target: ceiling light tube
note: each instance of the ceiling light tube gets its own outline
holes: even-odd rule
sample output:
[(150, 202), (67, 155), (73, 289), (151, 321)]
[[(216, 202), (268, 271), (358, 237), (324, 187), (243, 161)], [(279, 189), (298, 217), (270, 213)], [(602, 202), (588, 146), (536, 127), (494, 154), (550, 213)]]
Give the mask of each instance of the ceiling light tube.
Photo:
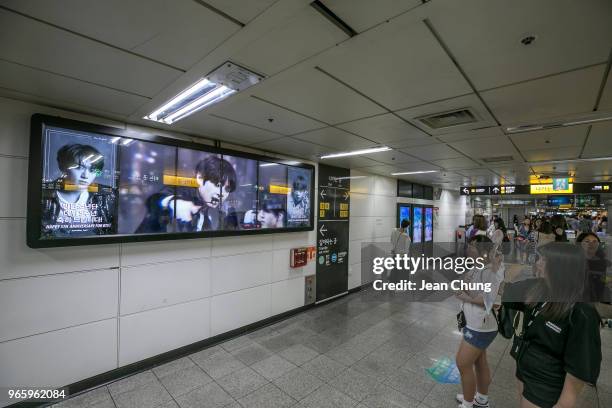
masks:
[(439, 171), (437, 170), (428, 170), (424, 171), (418, 171), (404, 172), (392, 173), (390, 174), (396, 176), (399, 175), (407, 175), (422, 174), (435, 173)]
[(198, 111), (213, 103), (217, 102), (221, 99), (230, 95), (236, 91), (225, 86), (220, 86), (213, 91), (204, 95), (163, 119), (164, 122), (170, 124)]
[(392, 149), (386, 146), (382, 146), (380, 147), (358, 150), (347, 152), (335, 153), (324, 155), (319, 158), (326, 159), (342, 157), (370, 154), (392, 150)]
[(203, 78), (197, 82), (193, 85), (176, 96), (146, 117), (146, 118), (157, 121), (159, 114), (165, 111), (169, 108), (179, 103), (205, 87), (210, 85), (211, 83), (208, 79)]

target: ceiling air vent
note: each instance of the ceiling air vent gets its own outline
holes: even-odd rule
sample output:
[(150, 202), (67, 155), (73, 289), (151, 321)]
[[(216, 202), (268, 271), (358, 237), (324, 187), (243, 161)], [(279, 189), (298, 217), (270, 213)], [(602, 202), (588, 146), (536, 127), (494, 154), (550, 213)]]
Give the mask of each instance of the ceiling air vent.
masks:
[(432, 129), (441, 129), (454, 126), (477, 122), (476, 116), (470, 108), (465, 108), (456, 110), (419, 117), (415, 119)]
[(514, 161), (513, 156), (495, 156), (497, 157), (492, 157), (482, 158), (481, 160), (486, 163), (496, 163)]

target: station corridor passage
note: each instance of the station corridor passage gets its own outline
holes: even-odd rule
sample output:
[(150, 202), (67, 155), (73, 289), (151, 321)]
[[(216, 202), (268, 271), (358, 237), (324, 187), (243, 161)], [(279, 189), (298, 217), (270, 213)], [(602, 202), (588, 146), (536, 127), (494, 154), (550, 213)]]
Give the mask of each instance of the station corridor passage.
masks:
[[(216, 407), (239, 408), (270, 408), (283, 407), (318, 408), (429, 408), (456, 407), (455, 396), (460, 390), (459, 384), (438, 384), (425, 370), (446, 357), (453, 361), (460, 339), (455, 323), (456, 303), (452, 298), (442, 302), (408, 302), (402, 297), (382, 296), (372, 290), (363, 290), (301, 313), (282, 321), (157, 367), (103, 386), (58, 404), (53, 407), (124, 408), (211, 408)], [(514, 373), (515, 364), (509, 353), (509, 341), (498, 336), (487, 351), (493, 379), (489, 394), (492, 408), (516, 407), (518, 403)], [(598, 380), (599, 407), (612, 407), (612, 329), (602, 329), (602, 372)], [(593, 408), (598, 406), (596, 392), (592, 387), (586, 387), (577, 406)]]

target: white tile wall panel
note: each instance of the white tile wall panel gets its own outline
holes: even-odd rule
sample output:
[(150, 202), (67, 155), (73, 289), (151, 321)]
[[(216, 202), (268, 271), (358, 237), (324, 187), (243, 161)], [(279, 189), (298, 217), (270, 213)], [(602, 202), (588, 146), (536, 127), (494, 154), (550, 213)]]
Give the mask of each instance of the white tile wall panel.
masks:
[[(314, 229), (311, 231), (300, 232), (277, 234), (273, 234), (273, 247), (275, 250), (280, 249), (288, 249), (309, 246), (315, 242), (316, 238), (316, 233)], [(316, 200), (314, 204), (316, 208)]]
[(27, 188), (27, 183), (28, 161), (25, 159), (4, 157), (0, 156), (0, 185), (3, 192), (0, 196), (0, 217), (26, 217)]
[[(356, 170), (351, 170), (350, 177), (359, 177), (350, 180), (351, 194), (355, 193), (366, 194), (373, 190), (373, 186), (374, 180), (376, 176), (363, 172)], [(351, 208), (351, 210), (351, 216), (353, 213)]]
[(372, 195), (372, 212), (370, 215), (379, 217), (384, 216), (394, 215), (396, 212), (396, 197), (377, 195)]
[(396, 220), (395, 216), (386, 216), (382, 217), (375, 217), (374, 227), (375, 231), (374, 232), (376, 238), (390, 238), (391, 232), (396, 226)]
[(63, 386), (117, 368), (117, 325), (116, 318), (51, 332), (8, 342), (0, 343), (0, 387), (18, 386)]
[(361, 262), (361, 253), (362, 243), (371, 242), (373, 241), (369, 240), (365, 240), (359, 239), (353, 240), (352, 238), (349, 242), (349, 265), (357, 264)]
[(352, 239), (371, 240), (374, 236), (374, 222), (372, 217), (364, 216), (350, 216), (349, 223), (349, 234)]
[(216, 295), (271, 283), (272, 265), (273, 251), (264, 251), (266, 252), (244, 254), (232, 256), (213, 258), (211, 266), (211, 280), (212, 294)]
[(0, 272), (0, 280), (5, 279), (30, 276), (44, 275), (56, 273), (112, 268), (119, 266), (119, 246), (115, 244), (111, 245), (79, 246), (80, 247), (62, 248), (32, 249), (26, 246), (26, 221), (22, 219), (0, 219), (0, 258), (2, 262), (2, 268)]
[(300, 307), (304, 305), (304, 299), (305, 285), (303, 276), (298, 278), (280, 281), (271, 284), (271, 315), (276, 315)]
[(0, 154), (26, 157), (29, 155), (30, 117), (33, 112), (32, 105), (4, 98), (0, 98)]
[(370, 216), (372, 212), (372, 202), (367, 194), (355, 193), (351, 193), (350, 204), (350, 216)]
[(120, 366), (128, 364), (171, 350), (205, 339), (209, 337), (210, 299), (204, 299), (196, 301), (180, 304), (136, 314), (120, 317), (120, 345), (119, 362)]
[(210, 284), (210, 258), (144, 265), (129, 267), (122, 267), (121, 274), (121, 315), (136, 313), (151, 309), (194, 300), (209, 297), (211, 293)]
[(348, 288), (349, 290), (354, 288), (357, 287), (361, 286), (362, 283), (361, 278), (361, 263), (357, 264), (354, 264), (349, 266), (348, 278)]
[(0, 281), (0, 314), (0, 341), (4, 341), (110, 318), (116, 316), (117, 312), (118, 292), (118, 269), (83, 272)]
[(311, 274), (310, 271), (312, 265), (316, 265), (316, 259), (311, 261), (310, 263), (303, 267), (297, 268), (290, 268), (290, 249), (281, 249), (279, 250), (275, 250), (272, 254), (273, 261), (271, 282), (277, 282), (282, 280), (293, 279)]
[(212, 256), (215, 257), (234, 255), (245, 253), (268, 251), (273, 249), (273, 239), (266, 239), (269, 238), (262, 235), (254, 236), (228, 237), (214, 238), (212, 241)]
[(261, 286), (211, 297), (211, 335), (214, 336), (266, 318), (271, 315), (271, 293), (270, 284)]
[(210, 257), (212, 243), (212, 239), (208, 238), (206, 239), (196, 239), (133, 243), (126, 243), (122, 244), (121, 253), (121, 262), (122, 266), (126, 266), (186, 260)]
[(374, 178), (374, 184), (372, 194), (396, 197), (397, 191), (397, 180), (393, 178), (383, 177), (378, 176)]

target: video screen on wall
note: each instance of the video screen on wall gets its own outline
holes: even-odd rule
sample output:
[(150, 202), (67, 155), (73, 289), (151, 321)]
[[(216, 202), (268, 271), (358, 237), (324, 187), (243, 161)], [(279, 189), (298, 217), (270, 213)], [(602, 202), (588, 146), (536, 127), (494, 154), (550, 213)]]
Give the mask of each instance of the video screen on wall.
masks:
[(156, 137), (151, 140), (141, 140), (123, 136), (121, 130), (40, 115), (33, 115), (32, 123), (28, 210), (28, 246), (43, 247), (100, 243), (156, 240), (256, 233), (261, 230), (282, 231), (313, 230), (312, 196), (315, 167), (306, 164), (288, 165), (268, 158)]
[(413, 232), (412, 240), (414, 243), (418, 243), (422, 242), (422, 236), (423, 232), (422, 228), (423, 222), (423, 208), (415, 206), (413, 209), (413, 220), (412, 224)]

